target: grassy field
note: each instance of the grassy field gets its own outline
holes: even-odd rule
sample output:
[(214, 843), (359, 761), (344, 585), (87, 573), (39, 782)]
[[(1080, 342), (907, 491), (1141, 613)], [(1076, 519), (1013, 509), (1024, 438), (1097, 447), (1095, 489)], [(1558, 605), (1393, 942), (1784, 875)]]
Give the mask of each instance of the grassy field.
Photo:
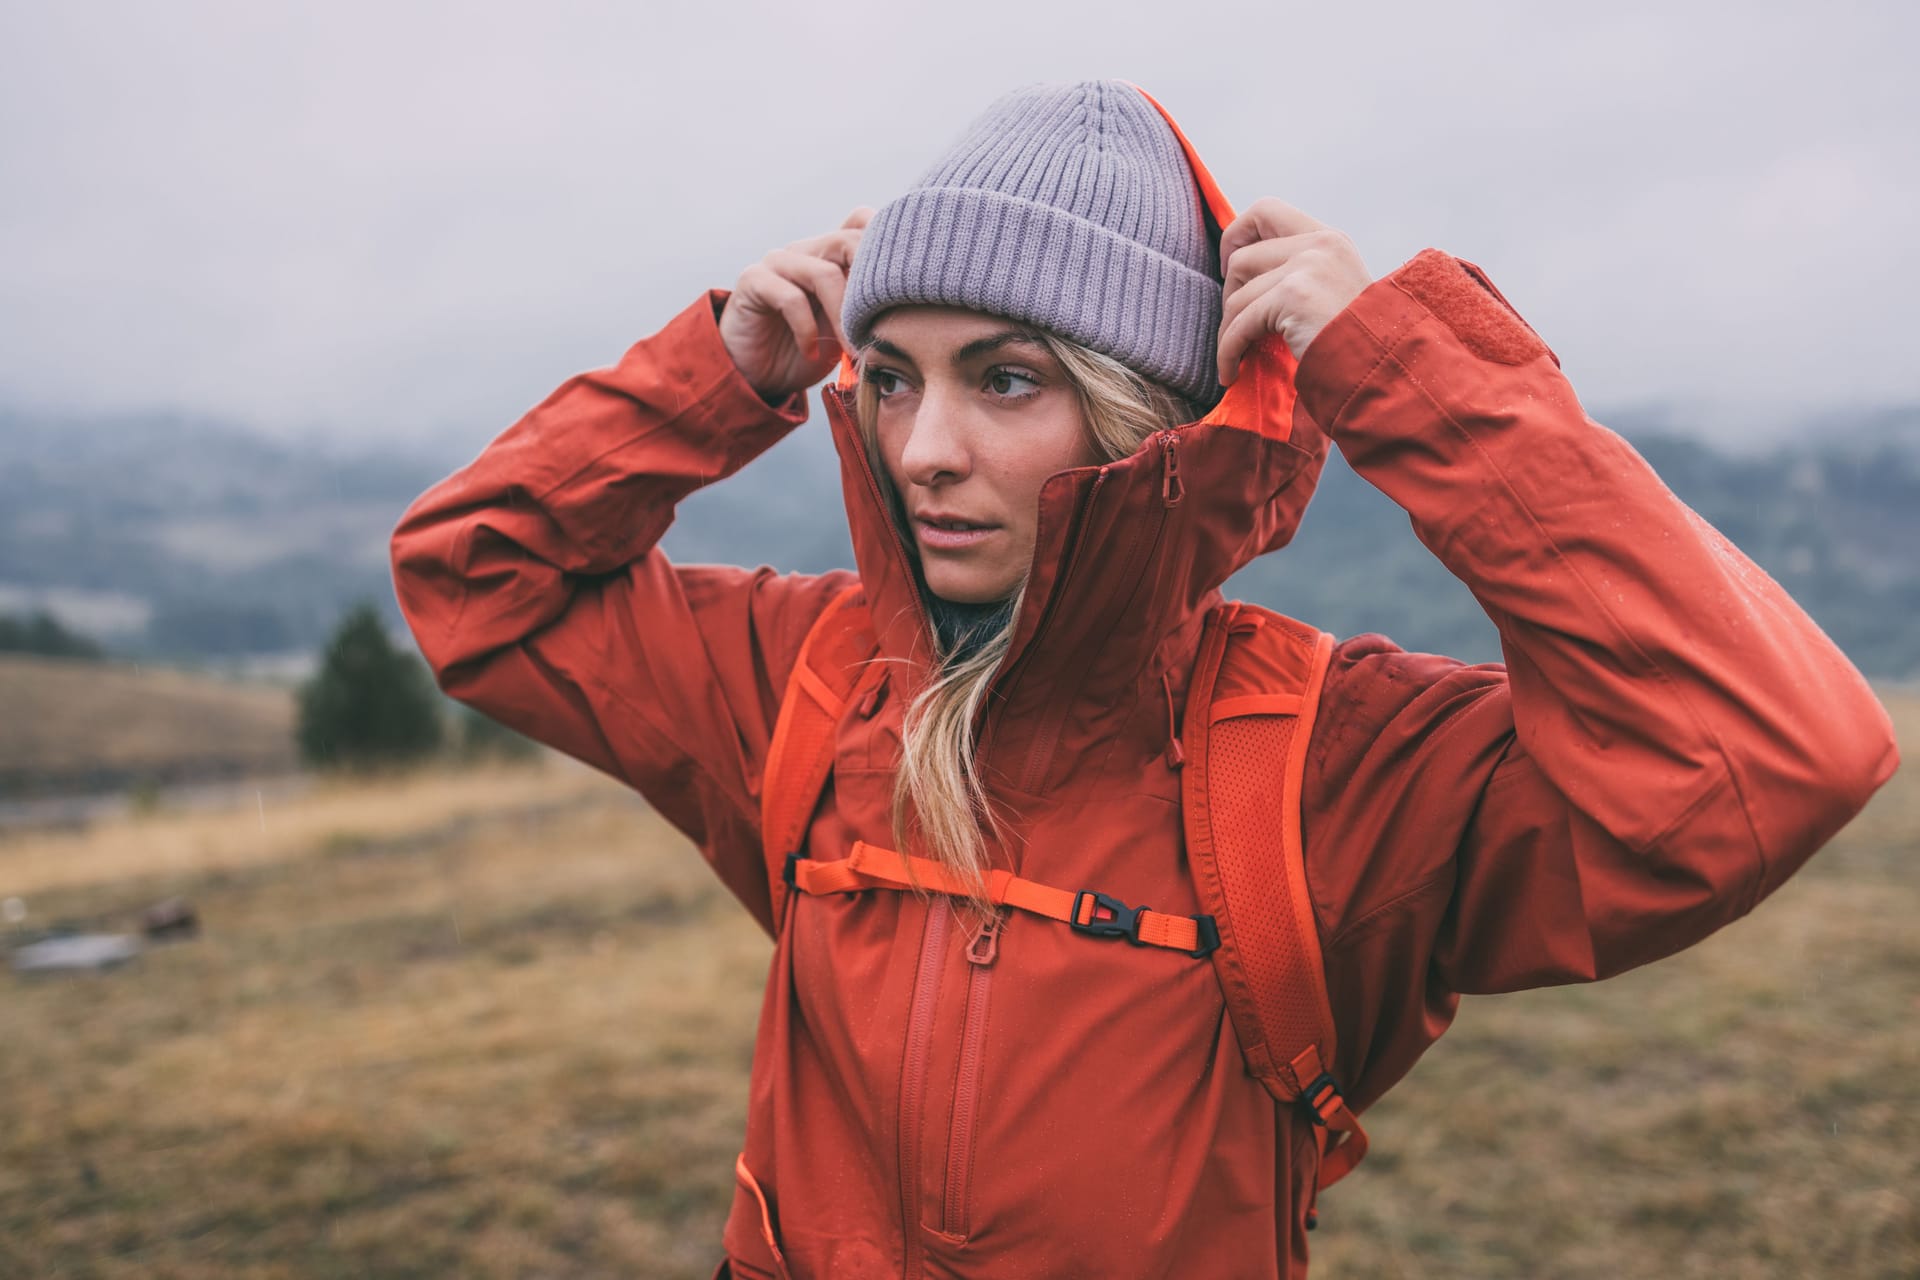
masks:
[[(126, 817), (86, 831), (0, 840), (0, 895), (25, 899), (28, 928), (66, 918), (113, 926), (158, 897), (181, 892), (199, 907), (206, 933), (107, 974), (31, 981), (0, 974), (0, 1277), (707, 1276), (713, 1266), (740, 1130), (751, 1034), (769, 947), (689, 849), (627, 790), (566, 760), (543, 767), (419, 775), (372, 784), (333, 784), (231, 813)], [(1920, 1277), (1920, 766), (1910, 763), (1858, 821), (1755, 914), (1681, 957), (1597, 986), (1468, 1001), (1454, 1030), (1368, 1119), (1376, 1154), (1323, 1201), (1314, 1272), (1320, 1277)], [(1920, 700), (1897, 702), (1907, 757), (1920, 761)]]

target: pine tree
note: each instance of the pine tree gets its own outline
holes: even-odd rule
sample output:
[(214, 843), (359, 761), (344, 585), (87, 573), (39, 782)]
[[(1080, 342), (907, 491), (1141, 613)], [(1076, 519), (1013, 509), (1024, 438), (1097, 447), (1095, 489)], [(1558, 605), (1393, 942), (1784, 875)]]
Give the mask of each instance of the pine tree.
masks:
[(0, 615), (0, 652), (17, 652), (42, 655), (87, 658), (99, 658), (105, 656), (102, 647), (85, 636), (67, 629), (54, 615), (44, 609), (39, 609), (30, 618), (17, 619), (9, 615)]
[(303, 760), (315, 767), (365, 769), (417, 760), (438, 750), (443, 738), (442, 697), (420, 659), (393, 647), (374, 604), (365, 601), (347, 612), (330, 639), (319, 671), (299, 689), (298, 743)]

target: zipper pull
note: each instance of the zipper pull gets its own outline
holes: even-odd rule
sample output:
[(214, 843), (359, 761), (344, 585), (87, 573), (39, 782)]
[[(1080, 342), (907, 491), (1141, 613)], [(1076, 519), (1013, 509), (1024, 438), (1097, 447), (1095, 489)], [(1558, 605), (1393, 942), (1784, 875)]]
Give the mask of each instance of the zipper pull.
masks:
[(1164, 454), (1163, 505), (1169, 508), (1178, 505), (1184, 495), (1184, 487), (1179, 474), (1175, 431), (1165, 430), (1162, 434), (1162, 446)]
[(999, 911), (974, 937), (967, 950), (967, 958), (970, 963), (983, 967), (991, 966), (997, 956), (999, 936), (1006, 919), (1004, 911)]

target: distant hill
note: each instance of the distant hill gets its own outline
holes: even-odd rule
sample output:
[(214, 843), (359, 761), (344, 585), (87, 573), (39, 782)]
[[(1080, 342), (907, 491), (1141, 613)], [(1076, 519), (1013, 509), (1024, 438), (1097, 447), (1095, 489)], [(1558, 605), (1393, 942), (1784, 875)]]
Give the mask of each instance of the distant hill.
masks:
[(267, 685), (243, 685), (172, 670), (144, 668), (132, 663), (0, 654), (0, 713), (6, 728), (0, 735), (0, 796), (100, 791), (140, 781), (168, 782), (289, 771), (296, 767), (293, 732), (296, 706), (289, 690)]
[[(127, 655), (211, 658), (316, 650), (340, 615), (357, 599), (373, 598), (397, 629), (386, 541), (404, 508), (426, 487), (472, 459), (513, 417), (477, 426), (461, 451), (402, 441), (374, 455), (277, 444), (230, 424), (163, 416), (67, 419), (0, 409), (0, 613), (46, 602), (66, 621)], [(1657, 410), (1596, 416), (1635, 444), (1675, 492), (1779, 579), (1868, 674), (1885, 679), (1920, 675), (1920, 406), (1895, 406), (1869, 413), (1810, 420), (1792, 444), (1737, 455), (1692, 441)], [(1473, 599), (1414, 538), (1404, 512), (1349, 470), (1335, 450), (1296, 543), (1237, 575), (1229, 591), (1300, 616), (1340, 635), (1380, 631), (1405, 646), (1485, 661), (1501, 657), (1493, 630)], [(850, 563), (837, 470), (816, 396), (809, 423), (741, 473), (684, 503), (664, 547), (677, 560), (758, 564), (809, 572)]]
[(318, 648), (342, 611), (361, 595), (388, 602), (385, 538), (407, 501), (434, 478), (439, 462), (396, 454), (344, 459), (276, 444), (228, 424), (165, 416), (62, 419), (0, 411), (0, 608), (24, 613), (27, 601), (43, 599), (67, 621), (129, 655), (183, 657), (268, 653)]

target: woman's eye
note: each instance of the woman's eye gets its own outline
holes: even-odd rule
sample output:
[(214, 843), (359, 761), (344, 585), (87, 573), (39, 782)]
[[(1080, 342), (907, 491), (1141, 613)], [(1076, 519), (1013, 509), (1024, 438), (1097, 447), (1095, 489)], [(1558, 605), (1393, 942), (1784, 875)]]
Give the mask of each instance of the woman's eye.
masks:
[(898, 380), (896, 375), (886, 369), (868, 369), (864, 375), (867, 381), (874, 386), (877, 393), (884, 397), (888, 395), (893, 389), (892, 382)]
[(1023, 399), (1035, 391), (1023, 391), (1004, 385), (1009, 379), (1015, 383), (1022, 383), (1037, 390), (1039, 383), (1037, 379), (1029, 375), (1006, 369), (996, 369), (988, 374), (988, 384), (992, 386), (996, 393), (1011, 399)]

